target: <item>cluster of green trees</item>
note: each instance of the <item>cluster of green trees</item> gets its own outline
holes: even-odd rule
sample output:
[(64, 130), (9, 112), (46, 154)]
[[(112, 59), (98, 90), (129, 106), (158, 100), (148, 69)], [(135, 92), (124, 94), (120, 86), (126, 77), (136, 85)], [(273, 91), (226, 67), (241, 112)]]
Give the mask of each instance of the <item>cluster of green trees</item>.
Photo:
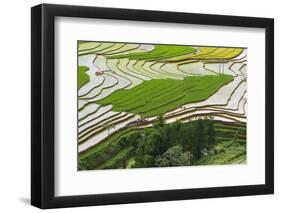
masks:
[(153, 127), (141, 129), (133, 129), (122, 134), (114, 136), (97, 148), (99, 150), (84, 158), (80, 159), (79, 166), (81, 170), (88, 169), (101, 169), (126, 168), (128, 161), (133, 158), (134, 163), (129, 165), (130, 167), (139, 168), (177, 166), (185, 166), (195, 164), (216, 142), (216, 133), (214, 128), (213, 119), (202, 119), (185, 123), (178, 121), (166, 125), (164, 118), (161, 115)]
[(161, 115), (153, 128), (145, 129), (144, 130), (137, 143), (137, 147), (135, 155), (135, 164), (132, 166), (137, 168), (146, 167), (155, 167), (178, 166), (184, 166), (193, 164), (199, 160), (203, 156), (207, 154), (209, 149), (216, 143), (216, 134), (212, 119), (201, 119), (186, 123), (182, 123), (178, 121), (167, 125)]

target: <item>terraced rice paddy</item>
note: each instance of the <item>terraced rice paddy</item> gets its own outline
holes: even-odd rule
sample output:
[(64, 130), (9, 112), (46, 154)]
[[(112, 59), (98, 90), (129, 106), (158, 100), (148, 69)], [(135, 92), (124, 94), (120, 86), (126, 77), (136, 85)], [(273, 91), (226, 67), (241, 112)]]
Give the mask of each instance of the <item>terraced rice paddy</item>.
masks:
[[(164, 158), (166, 152), (183, 152), (184, 156), (190, 156), (189, 161), (181, 165), (205, 165), (237, 163), (246, 163), (246, 130), (247, 108), (247, 48), (231, 47), (218, 47), (152, 44), (143, 44), (83, 41), (78, 43), (78, 154), (80, 170), (97, 169), (132, 168), (166, 166), (179, 166)], [(198, 145), (196, 141), (190, 142), (193, 134), (200, 125), (206, 132), (195, 137), (205, 137), (204, 145)], [(174, 139), (170, 131), (183, 134), (182, 138)], [(178, 129), (177, 125), (181, 126), (181, 130)]]

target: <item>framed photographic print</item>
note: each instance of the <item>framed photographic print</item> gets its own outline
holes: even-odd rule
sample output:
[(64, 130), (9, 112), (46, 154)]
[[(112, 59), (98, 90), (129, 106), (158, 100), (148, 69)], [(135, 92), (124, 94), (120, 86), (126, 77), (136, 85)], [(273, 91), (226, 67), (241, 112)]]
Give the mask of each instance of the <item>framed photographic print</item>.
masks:
[(274, 187), (274, 20), (269, 18), (245, 17), (107, 8), (42, 4), (31, 8), (32, 70), (32, 111), (31, 204), (41, 208), (51, 208), (176, 200), (266, 194), (273, 194)]

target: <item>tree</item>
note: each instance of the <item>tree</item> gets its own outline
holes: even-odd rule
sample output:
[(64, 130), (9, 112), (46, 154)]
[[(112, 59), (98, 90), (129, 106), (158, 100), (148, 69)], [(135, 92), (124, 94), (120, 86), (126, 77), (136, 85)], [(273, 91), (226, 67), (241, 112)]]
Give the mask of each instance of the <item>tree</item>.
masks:
[(193, 151), (195, 148), (195, 142), (196, 144), (195, 137), (195, 127), (194, 122), (192, 122), (187, 126), (186, 135), (187, 135), (187, 139), (185, 139), (189, 142), (186, 144), (184, 145), (186, 146), (182, 146), (185, 148), (189, 150), (193, 153)]
[(197, 160), (201, 158), (202, 154), (201, 150), (207, 147), (207, 131), (205, 126), (205, 122), (204, 122), (200, 119), (195, 122), (194, 135), (194, 139), (192, 145), (192, 154), (194, 155), (194, 159)]
[(139, 141), (136, 146), (136, 155), (138, 156), (142, 156), (144, 153), (144, 141)]
[(146, 140), (145, 138), (144, 149), (144, 153), (146, 154), (153, 155), (155, 156), (163, 153), (168, 147), (169, 146), (167, 133), (166, 132), (164, 128), (161, 127), (155, 128), (150, 133)]
[(159, 118), (158, 119), (155, 126), (158, 127), (164, 127), (164, 126), (166, 122), (163, 116), (161, 115), (157, 117)]
[(178, 139), (177, 139), (179, 143), (183, 148), (185, 150), (190, 150), (191, 146), (190, 141), (190, 137), (192, 137), (192, 132), (190, 132), (189, 127), (191, 125), (184, 124), (186, 125), (181, 125), (178, 133)]
[(212, 121), (209, 121), (208, 124), (208, 128), (207, 139), (208, 137), (207, 141), (208, 140), (207, 142), (209, 146), (212, 145), (214, 145), (216, 142), (216, 134), (214, 126)]
[(176, 166), (186, 166), (191, 164), (192, 154), (189, 152), (183, 152), (183, 150), (181, 146), (177, 145), (170, 148), (162, 155), (159, 156), (155, 158), (155, 166), (161, 167)]

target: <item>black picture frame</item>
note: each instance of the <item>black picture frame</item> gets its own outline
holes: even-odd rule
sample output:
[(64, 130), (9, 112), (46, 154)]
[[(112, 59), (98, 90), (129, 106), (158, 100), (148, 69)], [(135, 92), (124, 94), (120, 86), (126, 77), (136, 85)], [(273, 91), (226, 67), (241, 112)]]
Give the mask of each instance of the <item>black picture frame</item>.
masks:
[[(274, 20), (269, 18), (264, 18), (233, 16), (216, 15), (170, 12), (141, 10), (119, 9), (96, 7), (74, 6), (46, 4), (42, 4), (31, 8), (31, 94), (32, 98), (31, 103), (31, 193), (31, 204), (37, 207), (45, 209), (48, 208), (71, 207), (97, 205), (130, 203), (162, 201), (204, 198), (215, 198), (220, 197), (270, 194), (274, 193)], [(55, 58), (54, 35), (54, 25), (55, 17), (68, 17), (93, 18), (107, 19), (174, 23), (191, 24), (261, 28), (265, 29), (266, 38), (265, 59), (266, 108), (265, 149), (265, 184), (259, 185), (233, 186), (206, 188), (153, 191), (122, 193), (64, 196), (58, 197), (54, 196), (55, 182), (54, 158), (55, 142), (55, 89), (54, 80), (55, 76), (54, 63)]]

